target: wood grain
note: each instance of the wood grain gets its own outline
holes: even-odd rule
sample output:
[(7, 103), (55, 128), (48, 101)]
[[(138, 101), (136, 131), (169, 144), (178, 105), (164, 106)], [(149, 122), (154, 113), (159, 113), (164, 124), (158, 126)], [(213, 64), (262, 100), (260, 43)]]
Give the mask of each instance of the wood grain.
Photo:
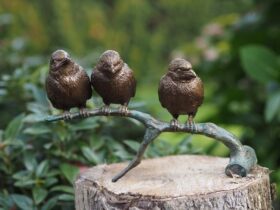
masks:
[(253, 169), (247, 177), (241, 178), (230, 178), (224, 174), (224, 169), (229, 160), (225, 158), (191, 155), (186, 155), (182, 156), (172, 156), (154, 159), (144, 160), (140, 166), (131, 171), (122, 179), (115, 183), (111, 182), (112, 177), (126, 165), (126, 163), (96, 166), (82, 173), (76, 181), (75, 187), (76, 210), (107, 209), (193, 209), (271, 209), (271, 201), (269, 175), (268, 169), (258, 166)]

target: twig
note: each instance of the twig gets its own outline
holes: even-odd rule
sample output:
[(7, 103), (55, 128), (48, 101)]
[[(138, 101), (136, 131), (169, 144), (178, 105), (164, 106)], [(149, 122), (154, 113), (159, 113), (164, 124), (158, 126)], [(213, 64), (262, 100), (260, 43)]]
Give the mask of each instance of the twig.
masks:
[[(163, 132), (181, 132), (197, 134), (204, 135), (215, 139), (221, 142), (230, 149), (230, 160), (225, 172), (228, 176), (232, 176), (232, 174), (236, 174), (240, 176), (246, 176), (252, 167), (257, 163), (257, 159), (254, 151), (251, 147), (247, 146), (243, 146), (239, 140), (233, 134), (222, 128), (217, 126), (213, 123), (199, 123), (195, 125), (195, 129), (191, 129), (188, 125), (180, 125), (176, 130), (167, 122), (163, 122), (156, 119), (149, 114), (134, 110), (130, 110), (128, 114), (124, 115), (120, 111), (115, 109), (111, 110), (109, 115), (104, 114), (100, 109), (95, 109), (88, 112), (88, 117), (103, 116), (112, 116), (127, 117), (132, 118), (142, 123), (146, 127), (146, 131), (142, 142), (135, 157), (128, 165), (128, 166), (115, 176), (111, 181), (115, 182), (125, 175), (128, 172), (135, 167), (140, 164), (141, 160), (146, 149), (149, 144), (159, 135)], [(54, 116), (49, 116), (44, 120), (50, 122), (55, 121), (64, 120), (63, 115), (58, 115)], [(77, 112), (70, 115), (71, 119), (84, 118)]]

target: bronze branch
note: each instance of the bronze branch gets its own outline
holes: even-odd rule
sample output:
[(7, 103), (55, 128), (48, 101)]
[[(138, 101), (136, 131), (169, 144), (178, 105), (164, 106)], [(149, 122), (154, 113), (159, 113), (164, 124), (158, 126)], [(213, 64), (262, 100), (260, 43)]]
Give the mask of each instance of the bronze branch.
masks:
[[(134, 110), (130, 110), (124, 115), (120, 110), (116, 109), (112, 109), (109, 115), (105, 114), (101, 109), (96, 109), (88, 111), (88, 117), (103, 116), (112, 116), (127, 117), (132, 118), (142, 123), (146, 128), (143, 140), (134, 159), (128, 164), (128, 166), (115, 176), (113, 177), (112, 182), (116, 182), (121, 178), (128, 172), (139, 164), (148, 145), (158, 136), (163, 132), (181, 132), (204, 135), (215, 139), (221, 142), (230, 149), (230, 159), (229, 163), (226, 167), (225, 171), (226, 175), (231, 176), (237, 175), (242, 177), (246, 176), (252, 167), (256, 165), (257, 159), (254, 149), (246, 145), (242, 145), (240, 141), (233, 134), (222, 128), (218, 126), (213, 123), (201, 123), (195, 124), (196, 129), (192, 129), (187, 125), (181, 125), (177, 128), (172, 127), (169, 122), (160, 121), (156, 119), (149, 114)], [(57, 115), (55, 116), (49, 116), (44, 120), (50, 122), (55, 121), (64, 120), (64, 115)], [(69, 114), (70, 119), (83, 118), (79, 112)]]

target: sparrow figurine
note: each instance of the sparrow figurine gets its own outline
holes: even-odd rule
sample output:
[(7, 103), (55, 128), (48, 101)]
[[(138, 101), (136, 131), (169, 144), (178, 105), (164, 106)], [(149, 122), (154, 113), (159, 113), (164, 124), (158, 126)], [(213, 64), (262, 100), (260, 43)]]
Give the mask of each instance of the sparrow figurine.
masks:
[(121, 58), (118, 52), (111, 50), (106, 50), (100, 57), (98, 62), (91, 75), (91, 83), (94, 89), (102, 98), (105, 105), (101, 109), (103, 113), (109, 115), (110, 111), (109, 104), (120, 104), (120, 111), (124, 116), (129, 112), (127, 107), (131, 98), (135, 96), (136, 88), (136, 81), (134, 77), (133, 72), (129, 67)]
[(168, 68), (168, 72), (161, 78), (159, 85), (158, 92), (159, 100), (162, 106), (168, 110), (168, 112), (174, 117), (171, 121), (171, 127), (177, 129), (179, 125), (178, 120), (179, 115), (188, 115), (188, 125), (191, 129), (195, 129), (194, 118), (197, 112), (199, 106), (202, 104), (204, 96), (204, 91), (203, 84), (200, 78), (196, 74), (192, 68), (192, 64), (184, 59), (178, 58), (174, 58), (170, 63)]
[(70, 109), (74, 107), (79, 108), (80, 115), (84, 117), (88, 115), (86, 108), (86, 101), (91, 98), (92, 94), (92, 90), (89, 76), (87, 74), (84, 69), (72, 60), (67, 52), (63, 50), (56, 50), (51, 56), (49, 69), (49, 73), (46, 79), (46, 83), (45, 85), (48, 97), (53, 106), (54, 107), (64, 111), (64, 119), (70, 119)]

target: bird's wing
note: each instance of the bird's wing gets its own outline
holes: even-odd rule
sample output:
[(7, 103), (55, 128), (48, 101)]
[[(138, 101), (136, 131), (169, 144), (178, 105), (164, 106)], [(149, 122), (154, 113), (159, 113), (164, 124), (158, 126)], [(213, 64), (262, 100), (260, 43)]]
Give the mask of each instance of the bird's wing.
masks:
[(134, 97), (136, 93), (136, 88), (137, 82), (133, 74), (132, 70), (130, 70), (131, 72), (131, 77), (129, 81), (130, 81), (131, 85), (130, 84), (131, 88), (131, 97)]
[(136, 90), (137, 82), (133, 76), (132, 79), (132, 97), (134, 97), (136, 93)]
[(60, 88), (60, 84), (53, 78), (49, 75), (46, 80), (46, 84), (45, 86), (47, 94), (47, 95), (49, 99), (55, 108), (56, 106), (57, 108), (57, 104), (60, 99), (60, 91), (64, 89)]
[(159, 100), (162, 106), (165, 108), (167, 107), (170, 102), (171, 104), (170, 98), (171, 93), (172, 95), (172, 88), (170, 86), (170, 81), (171, 83), (170, 79), (167, 78), (167, 76), (163, 76), (160, 81), (158, 91)]
[(95, 67), (92, 72), (91, 75), (91, 84), (94, 86), (96, 82), (98, 75), (100, 72), (95, 68), (97, 67)]
[(197, 105), (199, 106), (203, 103), (204, 97), (204, 88), (202, 80), (198, 77), (196, 79), (196, 85), (193, 87), (197, 90), (195, 92), (197, 93), (196, 96)]
[(83, 91), (86, 91), (86, 97), (87, 99), (91, 98), (92, 94), (91, 84), (90, 79), (88, 75), (84, 69), (80, 66), (79, 65), (75, 65), (75, 68), (78, 68), (79, 74), (78, 72), (79, 78), (79, 79), (83, 85), (83, 86), (85, 90)]
[(124, 67), (125, 72), (128, 72), (126, 73), (128, 76), (128, 80), (129, 84), (130, 92), (131, 97), (134, 97), (136, 93), (136, 88), (137, 82), (133, 74), (133, 72), (126, 63)]
[(95, 68), (94, 68), (91, 75), (91, 83), (94, 88), (96, 88), (100, 89), (96, 86), (101, 86), (104, 79), (105, 80), (106, 78), (100, 71)]

